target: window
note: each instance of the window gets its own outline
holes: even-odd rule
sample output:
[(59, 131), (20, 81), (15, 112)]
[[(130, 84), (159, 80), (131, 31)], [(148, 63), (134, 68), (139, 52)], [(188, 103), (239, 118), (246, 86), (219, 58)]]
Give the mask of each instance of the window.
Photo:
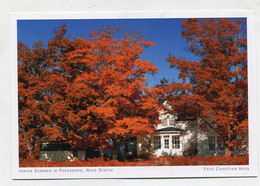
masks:
[(165, 149), (169, 149), (169, 135), (165, 136), (164, 137), (164, 147)]
[(154, 136), (153, 140), (154, 148), (155, 149), (161, 149), (161, 136)]
[(180, 147), (180, 137), (178, 136), (172, 136), (172, 149), (179, 149)]
[(215, 136), (209, 136), (208, 141), (209, 139), (209, 150), (215, 150), (215, 145), (216, 147), (215, 140)]

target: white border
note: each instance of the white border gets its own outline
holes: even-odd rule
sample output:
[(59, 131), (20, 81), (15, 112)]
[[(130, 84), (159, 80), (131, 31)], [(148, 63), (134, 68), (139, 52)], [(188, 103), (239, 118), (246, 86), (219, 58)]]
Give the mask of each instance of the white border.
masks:
[[(166, 178), (173, 177), (227, 177), (250, 176), (257, 176), (257, 155), (256, 124), (256, 104), (254, 100), (256, 100), (256, 83), (255, 42), (255, 28), (254, 11), (187, 11), (185, 12), (107, 12), (85, 13), (13, 13), (11, 16), (11, 81), (11, 87), (12, 93), (11, 97), (12, 101), (12, 154), (13, 179), (45, 179), (68, 178), (152, 178), (162, 177)], [(122, 167), (88, 167), (89, 170), (93, 170), (97, 172), (86, 172), (86, 167), (40, 168), (19, 168), (18, 153), (18, 116), (17, 83), (17, 20), (40, 19), (97, 19), (144, 18), (202, 18), (205, 17), (247, 17), (248, 39), (248, 64), (249, 80), (248, 84), (249, 88), (249, 166), (176, 166)], [(83, 173), (79, 172), (59, 172), (66, 169), (67, 170), (76, 170), (80, 169), (84, 171)], [(227, 168), (232, 168), (237, 170), (219, 171), (217, 169), (222, 167)], [(100, 169), (112, 168), (113, 172), (99, 172)], [(34, 172), (38, 170), (50, 170), (50, 173)], [(32, 173), (18, 172), (22, 170), (32, 171)], [(239, 170), (247, 167), (250, 170)], [(209, 167), (208, 171), (203, 170)]]

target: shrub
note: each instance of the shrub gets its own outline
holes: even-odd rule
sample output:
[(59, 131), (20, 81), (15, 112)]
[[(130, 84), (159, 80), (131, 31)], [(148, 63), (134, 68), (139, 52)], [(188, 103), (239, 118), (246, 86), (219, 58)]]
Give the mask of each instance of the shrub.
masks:
[(202, 157), (204, 156), (184, 157), (162, 157), (164, 156), (158, 157), (154, 157), (148, 160), (140, 159), (134, 159), (131, 161), (124, 161), (112, 160), (106, 161), (102, 158), (98, 158), (88, 159), (88, 161), (75, 159), (71, 161), (62, 162), (50, 161), (44, 161), (38, 160), (32, 157), (22, 158), (19, 159), (19, 163), (20, 167), (84, 167), (107, 166), (185, 166), (192, 165), (190, 166), (203, 165), (248, 165), (249, 159), (248, 155), (243, 156), (235, 156), (231, 157), (221, 156), (208, 156)]
[(198, 150), (197, 147), (192, 145), (193, 146), (190, 146), (186, 149), (183, 151), (183, 155), (186, 157), (192, 157), (197, 155), (198, 154)]

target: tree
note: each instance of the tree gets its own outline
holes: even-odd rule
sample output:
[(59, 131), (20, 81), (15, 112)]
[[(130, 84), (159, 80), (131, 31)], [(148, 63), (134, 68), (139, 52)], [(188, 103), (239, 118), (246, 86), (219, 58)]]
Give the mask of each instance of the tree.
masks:
[(66, 109), (66, 103), (64, 99), (66, 95), (67, 79), (61, 76), (59, 67), (59, 63), (65, 52), (65, 48), (70, 47), (68, 38), (63, 38), (66, 31), (65, 27), (63, 27), (58, 31), (57, 29), (55, 37), (50, 40), (47, 47), (45, 49), (41, 41), (34, 44), (32, 49), (22, 43), (18, 43), (18, 86), (19, 132), (19, 144), (20, 156), (34, 155), (34, 149), (37, 145), (37, 141), (50, 139), (57, 140), (62, 140), (66, 137), (63, 126), (67, 112)]
[(234, 20), (226, 19), (188, 19), (182, 22), (183, 31), (181, 35), (189, 44), (190, 51), (198, 57), (198, 61), (189, 61), (184, 58), (177, 58), (170, 54), (168, 60), (171, 68), (175, 68), (179, 70), (179, 78), (183, 81), (179, 82), (173, 82), (167, 86), (167, 99), (173, 110), (168, 112), (176, 112), (185, 117), (188, 113), (200, 119), (200, 128), (207, 130), (211, 129), (219, 136), (219, 140), (223, 141), (226, 149), (226, 155), (232, 155), (235, 149), (241, 147), (246, 141), (248, 126), (248, 100), (247, 77), (247, 45), (246, 32), (243, 28), (244, 22), (239, 19)]
[(140, 54), (143, 53), (145, 47), (151, 46), (154, 44), (146, 40), (139, 35), (132, 32), (124, 33), (122, 37), (114, 37), (115, 33), (119, 33), (119, 28), (106, 27), (94, 31), (90, 33), (90, 39), (81, 38), (77, 38), (73, 40), (66, 37), (66, 27), (64, 24), (56, 33), (55, 37), (50, 40), (45, 48), (41, 42), (36, 43), (32, 50), (19, 42), (18, 49), (19, 98), (19, 123), (20, 149), (24, 144), (31, 149), (30, 155), (33, 155), (33, 149), (37, 140), (42, 139), (49, 139), (64, 140), (74, 148), (78, 147), (81, 148), (91, 147), (99, 149), (109, 145), (108, 139), (112, 139), (115, 159), (118, 141), (134, 136), (143, 135), (153, 132), (155, 125), (158, 120), (157, 106), (158, 106), (156, 97), (160, 91), (158, 88), (147, 89), (145, 74), (149, 73), (153, 74), (157, 72), (157, 68), (152, 63), (140, 59)]

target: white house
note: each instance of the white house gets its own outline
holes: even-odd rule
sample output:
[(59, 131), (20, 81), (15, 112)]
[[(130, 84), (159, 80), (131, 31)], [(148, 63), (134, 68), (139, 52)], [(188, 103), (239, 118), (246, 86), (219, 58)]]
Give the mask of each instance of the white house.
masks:
[(146, 137), (137, 137), (137, 156), (142, 156), (150, 152), (157, 156), (161, 156), (174, 155), (181, 156), (186, 151), (190, 148), (197, 149), (197, 154), (202, 156), (209, 155), (225, 155), (225, 150), (222, 142), (218, 141), (217, 134), (210, 130), (206, 132), (199, 129), (198, 125), (199, 119), (195, 118), (187, 118), (183, 120), (178, 120), (178, 115), (171, 115), (160, 111), (160, 118), (161, 123), (157, 126), (154, 133), (149, 135)]
[[(159, 118), (161, 122), (156, 127), (155, 132), (144, 137), (138, 137), (128, 141), (121, 141), (118, 147), (118, 155), (125, 156), (129, 153), (134, 157), (146, 156), (152, 153), (156, 156), (181, 156), (188, 152), (194, 152), (200, 156), (213, 155), (224, 155), (225, 151), (223, 143), (219, 141), (216, 133), (209, 129), (206, 131), (200, 130), (199, 125), (200, 119), (192, 117), (178, 118), (178, 114), (172, 115), (161, 110)], [(74, 153), (68, 144), (64, 141), (41, 141), (39, 146), (40, 150), (39, 159), (44, 160), (51, 160), (62, 161), (70, 159), (75, 156), (82, 160), (83, 160), (87, 157), (99, 157), (98, 152), (88, 149), (74, 149)], [(234, 151), (237, 156), (242, 152), (243, 155), (246, 151)], [(112, 158), (113, 152), (106, 152), (111, 155)], [(168, 102), (164, 102), (166, 107)], [(245, 150), (249, 147), (246, 145)], [(247, 139), (245, 139), (246, 143)]]

